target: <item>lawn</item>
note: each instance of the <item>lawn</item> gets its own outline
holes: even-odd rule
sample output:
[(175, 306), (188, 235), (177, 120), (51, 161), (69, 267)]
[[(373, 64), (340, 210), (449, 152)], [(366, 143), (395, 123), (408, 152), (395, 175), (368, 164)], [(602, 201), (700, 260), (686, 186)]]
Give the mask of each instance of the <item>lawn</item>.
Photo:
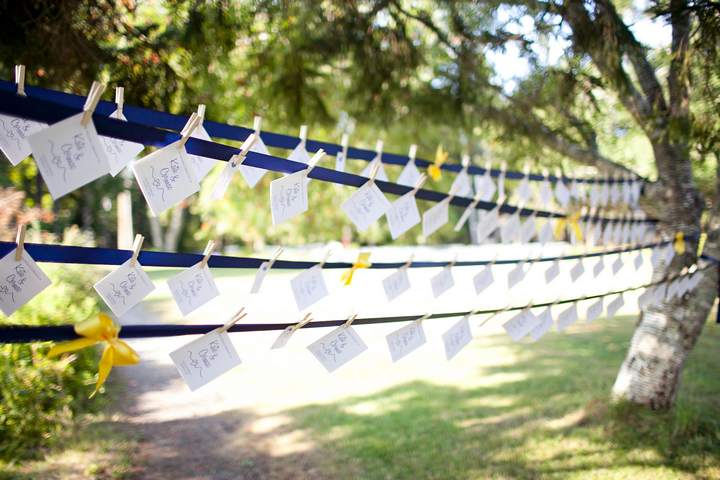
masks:
[(331, 405), (310, 405), (287, 412), (294, 422), (293, 427), (305, 430), (315, 443), (324, 478), (407, 479), (502, 478), (625, 478), (629, 479), (720, 478), (720, 376), (717, 372), (720, 325), (709, 323), (686, 368), (676, 408), (668, 413), (655, 413), (625, 405), (609, 406), (608, 394), (634, 326), (630, 318), (619, 318), (577, 328), (570, 334), (553, 334), (530, 346), (510, 343), (504, 336), (481, 337), (460, 355), (491, 355), (499, 347), (513, 348), (521, 360), (512, 364), (466, 372), (468, 384), (481, 386), (470, 388), (455, 388), (422, 381), (399, 385), (375, 395), (347, 399)]

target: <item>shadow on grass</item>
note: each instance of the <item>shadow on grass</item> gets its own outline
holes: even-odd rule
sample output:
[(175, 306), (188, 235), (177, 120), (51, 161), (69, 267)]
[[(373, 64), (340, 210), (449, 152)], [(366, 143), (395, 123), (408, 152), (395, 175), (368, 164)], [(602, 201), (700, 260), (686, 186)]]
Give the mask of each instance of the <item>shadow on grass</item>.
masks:
[(513, 344), (504, 336), (481, 336), (460, 355), (489, 355), (494, 347), (511, 348), (517, 360), (469, 371), (463, 386), (414, 381), (371, 394), (320, 404), (308, 405), (265, 416), (244, 409), (206, 416), (146, 424), (100, 422), (97, 427), (119, 429), (139, 442), (131, 459), (136, 468), (130, 478), (157, 479), (292, 479), (317, 478), (410, 479), (519, 478), (680, 478), (720, 478), (720, 380), (716, 365), (720, 329), (710, 323), (688, 363), (676, 408), (669, 412), (652, 412), (625, 405), (609, 406), (608, 394), (629, 342), (633, 320), (618, 317), (562, 334), (551, 334), (534, 344)]

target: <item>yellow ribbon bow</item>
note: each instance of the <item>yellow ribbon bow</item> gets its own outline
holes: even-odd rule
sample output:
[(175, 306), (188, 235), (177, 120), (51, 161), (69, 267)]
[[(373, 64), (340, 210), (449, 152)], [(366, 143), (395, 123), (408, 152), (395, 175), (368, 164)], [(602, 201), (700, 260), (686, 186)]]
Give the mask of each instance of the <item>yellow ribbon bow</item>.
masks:
[(684, 254), (686, 249), (685, 244), (684, 236), (683, 232), (677, 232), (675, 236), (674, 247), (675, 252), (679, 255), (680, 255)]
[(106, 344), (99, 363), (98, 379), (94, 390), (90, 397), (91, 398), (96, 394), (107, 378), (113, 366), (123, 366), (137, 364), (140, 359), (137, 353), (125, 342), (119, 339), (120, 327), (106, 314), (100, 313), (97, 318), (88, 319), (75, 325), (74, 330), (81, 338), (62, 343), (52, 347), (47, 356), (52, 357), (68, 352), (74, 351), (103, 342)]
[(371, 264), (369, 261), (370, 256), (370, 252), (362, 252), (358, 254), (357, 259), (350, 269), (346, 270), (341, 277), (341, 281), (347, 286), (351, 284), (355, 271), (361, 268), (369, 268)]
[(431, 178), (435, 181), (440, 180), (442, 175), (440, 167), (447, 161), (448, 157), (448, 153), (444, 151), (443, 146), (439, 144), (436, 151), (434, 163), (428, 166), (428, 173)]
[(583, 235), (582, 230), (580, 227), (579, 220), (581, 216), (581, 212), (577, 212), (573, 214), (558, 219), (556, 225), (555, 232), (554, 232), (556, 239), (561, 240), (564, 232), (567, 227), (573, 228), (572, 229), (578, 242), (583, 240)]

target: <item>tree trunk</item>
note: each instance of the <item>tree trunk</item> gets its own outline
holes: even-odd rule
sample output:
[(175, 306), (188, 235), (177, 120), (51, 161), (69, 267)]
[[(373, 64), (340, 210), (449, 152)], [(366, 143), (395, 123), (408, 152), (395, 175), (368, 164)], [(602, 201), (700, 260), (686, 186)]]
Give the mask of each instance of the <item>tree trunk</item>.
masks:
[[(682, 297), (657, 305), (650, 305), (642, 311), (627, 354), (616, 379), (612, 392), (615, 399), (622, 399), (647, 406), (653, 409), (667, 409), (673, 405), (680, 383), (682, 370), (689, 354), (697, 342), (717, 295), (718, 270), (714, 267), (705, 270), (700, 284)], [(662, 263), (653, 271), (653, 283), (679, 274), (683, 268), (695, 264), (702, 209), (699, 194), (692, 182), (692, 178), (675, 171), (676, 175), (663, 182), (662, 198), (649, 199), (654, 205), (653, 211), (662, 215), (661, 231), (671, 238), (679, 231), (690, 237), (686, 243), (686, 254), (675, 256), (668, 267)], [(678, 151), (666, 144), (655, 147), (657, 164), (671, 170), (681, 170), (682, 163)], [(717, 231), (708, 237), (704, 251), (714, 254), (718, 250)]]

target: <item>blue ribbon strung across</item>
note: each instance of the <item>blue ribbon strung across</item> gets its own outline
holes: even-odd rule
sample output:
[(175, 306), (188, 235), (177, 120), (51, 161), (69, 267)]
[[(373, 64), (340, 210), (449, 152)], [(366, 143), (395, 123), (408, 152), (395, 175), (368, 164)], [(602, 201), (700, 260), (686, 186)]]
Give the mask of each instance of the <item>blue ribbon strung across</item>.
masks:
[[(0, 112), (20, 117), (46, 122), (52, 124), (83, 111), (81, 106), (77, 107), (67, 106), (36, 98), (19, 96), (13, 92), (0, 91)], [(104, 116), (97, 112), (93, 116), (93, 121), (99, 134), (147, 145), (162, 147), (181, 139), (178, 133), (138, 124), (128, 120), (127, 122)], [(293, 173), (307, 168), (306, 164), (250, 151), (243, 162), (246, 165), (284, 173)], [(184, 146), (189, 153), (226, 162), (234, 155), (239, 153), (239, 149), (214, 142), (190, 138)], [(309, 174), (309, 178), (360, 188), (368, 181), (366, 177), (316, 166)], [(513, 214), (518, 210), (520, 216), (529, 216), (533, 214), (541, 218), (565, 218), (566, 214), (517, 207), (503, 203), (498, 211), (505, 214)], [(413, 188), (390, 182), (375, 180), (376, 185), (384, 192), (400, 196), (414, 189)], [(416, 198), (440, 203), (448, 194), (420, 188), (416, 194)], [(449, 203), (461, 207), (466, 207), (473, 202), (472, 198), (453, 196)], [(610, 222), (621, 222), (625, 219), (584, 216), (580, 220), (605, 223)], [(498, 203), (480, 201), (475, 208), (485, 210), (493, 210)], [(634, 222), (657, 223), (655, 219), (633, 220)]]
[[(78, 338), (72, 325), (44, 326), (0, 326), (0, 343), (24, 343), (44, 341), (62, 341)], [(149, 324), (145, 325), (123, 325), (119, 337), (124, 339), (137, 338), (164, 337), (191, 335), (203, 335), (224, 325), (218, 324), (194, 325), (172, 324)], [(669, 280), (663, 280), (621, 290), (557, 301), (533, 304), (530, 308), (539, 308), (582, 301), (590, 300), (655, 286)], [(250, 332), (283, 330), (295, 323), (265, 323), (253, 324), (239, 323), (229, 328), (228, 332)], [(527, 308), (527, 304), (510, 308), (478, 310), (432, 314), (427, 319), (439, 319), (473, 315), (493, 314), (506, 311), (522, 310)], [(421, 317), (417, 315), (407, 316), (360, 318), (353, 321), (353, 325), (366, 325), (388, 323), (406, 322), (416, 320)], [(307, 324), (302, 328), (312, 328), (335, 327), (344, 324), (348, 319), (336, 320), (314, 321)]]
[[(38, 262), (89, 265), (121, 265), (132, 257), (132, 251), (106, 248), (25, 243), (23, 248)], [(543, 257), (535, 259), (509, 259), (462, 261), (453, 262), (454, 266), (480, 266), (492, 264), (501, 265), (529, 262), (546, 262), (558, 260), (570, 260), (616, 254), (669, 244), (670, 240), (638, 246), (634, 246), (596, 252), (563, 256)], [(139, 263), (144, 266), (185, 268), (195, 265), (203, 259), (203, 254), (146, 251), (141, 251), (138, 257)], [(216, 255), (212, 255), (207, 263), (210, 268), (256, 269), (268, 259)], [(319, 262), (278, 260), (273, 265), (273, 269), (307, 269), (319, 264)], [(452, 263), (447, 261), (412, 261), (410, 268), (444, 267)], [(405, 266), (406, 262), (373, 262), (369, 269), (395, 269)], [(0, 242), (0, 259), (16, 248), (16, 244), (12, 242)], [(328, 269), (344, 269), (352, 267), (352, 263), (341, 262), (327, 262), (322, 267)]]
[[(181, 131), (189, 117), (124, 104), (123, 113), (129, 121), (146, 126)], [(25, 91), (31, 97), (82, 110), (86, 98), (78, 95), (25, 85)], [(240, 141), (244, 141), (253, 131), (252, 129), (205, 120), (203, 126), (212, 137)], [(263, 131), (260, 136), (267, 146), (293, 150), (301, 141), (298, 137)], [(333, 157), (343, 150), (341, 145), (314, 140), (307, 140), (306, 147), (311, 153), (321, 149)], [(575, 181), (579, 183), (624, 183), (626, 179), (600, 178), (575, 178), (563, 176), (562, 180), (566, 182)], [(348, 158), (370, 161), (375, 158), (375, 151), (350, 147), (347, 153)], [(381, 162), (396, 165), (405, 165), (410, 159), (406, 156), (383, 152)], [(104, 116), (109, 116), (116, 108), (116, 103), (101, 101), (95, 111)], [(560, 179), (551, 174), (547, 177), (539, 174), (528, 174), (529, 181), (542, 181), (547, 179), (554, 183)], [(16, 84), (0, 79), (0, 90), (15, 94), (17, 88)], [(445, 163), (439, 168), (453, 172), (460, 172), (463, 168), (461, 164)], [(504, 174), (507, 179), (519, 180), (525, 177), (524, 173), (516, 171), (506, 171)], [(468, 173), (472, 175), (484, 175), (487, 169), (476, 166), (469, 166)], [(434, 162), (418, 158), (414, 162), (420, 167), (426, 167)], [(499, 177), (503, 172), (498, 169), (490, 169), (491, 177)], [(643, 178), (637, 176), (629, 181), (639, 180), (645, 182)]]

